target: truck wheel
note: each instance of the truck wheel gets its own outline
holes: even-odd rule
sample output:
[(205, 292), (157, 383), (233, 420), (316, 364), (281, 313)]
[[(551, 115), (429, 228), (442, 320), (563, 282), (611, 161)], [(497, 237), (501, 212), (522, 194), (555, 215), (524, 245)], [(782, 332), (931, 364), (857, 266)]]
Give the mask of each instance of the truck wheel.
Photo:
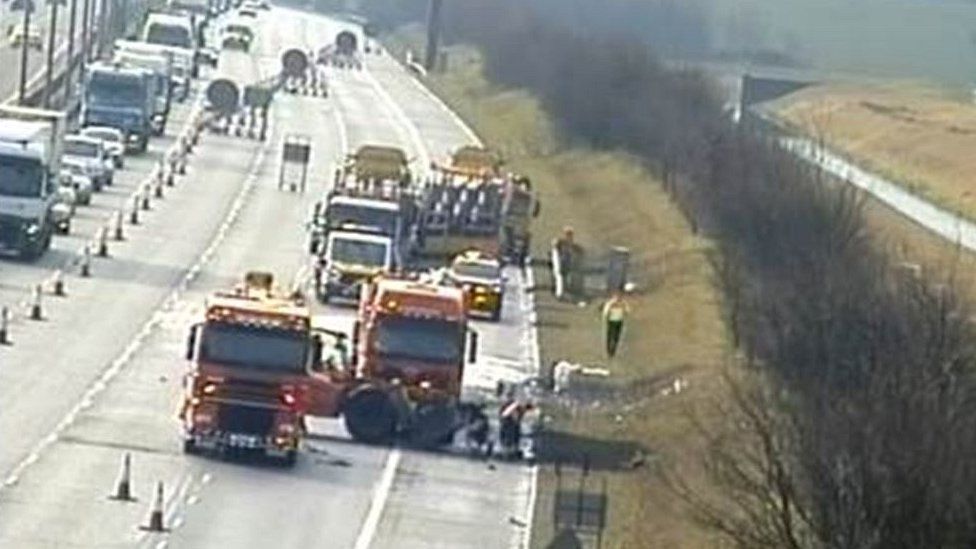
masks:
[(199, 450), (196, 445), (192, 438), (183, 439), (182, 448), (184, 454), (193, 455), (198, 454)]
[(410, 442), (415, 445), (424, 448), (432, 449), (452, 443), (458, 422), (457, 411), (454, 406), (443, 403), (431, 403), (418, 406), (411, 417), (410, 430)]
[(373, 444), (389, 442), (395, 434), (397, 426), (397, 411), (387, 394), (376, 388), (366, 387), (352, 394), (348, 399), (343, 410), (344, 421), (347, 430), (355, 440)]
[(34, 261), (40, 258), (49, 247), (50, 245), (53, 231), (48, 230), (42, 238), (32, 243), (27, 243), (24, 247), (19, 250), (19, 255), (21, 259), (28, 261)]
[(501, 318), (502, 314), (502, 306), (500, 302), (492, 311), (490, 318), (491, 321), (495, 322), (499, 322)]

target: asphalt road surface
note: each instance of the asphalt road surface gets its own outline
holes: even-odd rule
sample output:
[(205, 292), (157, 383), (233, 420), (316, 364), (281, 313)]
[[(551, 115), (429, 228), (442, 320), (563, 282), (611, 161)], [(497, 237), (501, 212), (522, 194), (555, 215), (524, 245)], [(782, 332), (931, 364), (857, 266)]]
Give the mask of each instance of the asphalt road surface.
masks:
[[(124, 243), (112, 243), (110, 258), (95, 260), (92, 278), (66, 277), (68, 297), (45, 299), (45, 321), (18, 320), (11, 328), (12, 345), (0, 349), (0, 547), (329, 547), (344, 548), (515, 547), (524, 542), (532, 497), (533, 472), (523, 464), (488, 464), (459, 455), (353, 444), (338, 421), (318, 420), (295, 469), (182, 455), (176, 413), (180, 401), (186, 331), (207, 293), (234, 285), (245, 270), (271, 269), (282, 285), (303, 281), (308, 273), (303, 224), (314, 201), (327, 189), (337, 160), (362, 143), (392, 144), (405, 148), (419, 172), (453, 148), (474, 139), (458, 120), (386, 55), (368, 57), (366, 71), (329, 70), (329, 98), (279, 95), (272, 110), (272, 132), (267, 142), (206, 134), (193, 155), (189, 172), (128, 231)], [(498, 379), (519, 380), (535, 368), (534, 340), (529, 322), (531, 305), (520, 273), (511, 270), (502, 322), (475, 324), (482, 337), (482, 357), (465, 374), (466, 394), (488, 394)], [(322, 16), (278, 8), (260, 15), (259, 38), (250, 55), (259, 73), (275, 72), (280, 53), (289, 47), (316, 48), (332, 40), (342, 24)], [(0, 261), (0, 303), (23, 299), (26, 287), (71, 260), (84, 239), (67, 236), (37, 265)], [(125, 199), (169, 141), (157, 138), (145, 158), (133, 158), (110, 191), (97, 195), (77, 233), (88, 236)], [(302, 195), (277, 189), (280, 140), (289, 133), (302, 133), (313, 138), (310, 189)], [(143, 532), (154, 484), (164, 482), (167, 533)], [(109, 500), (124, 453), (132, 455), (134, 504)], [(350, 326), (352, 309), (322, 307), (319, 311), (334, 328)], [(174, 114), (174, 129), (188, 116), (189, 102)]]

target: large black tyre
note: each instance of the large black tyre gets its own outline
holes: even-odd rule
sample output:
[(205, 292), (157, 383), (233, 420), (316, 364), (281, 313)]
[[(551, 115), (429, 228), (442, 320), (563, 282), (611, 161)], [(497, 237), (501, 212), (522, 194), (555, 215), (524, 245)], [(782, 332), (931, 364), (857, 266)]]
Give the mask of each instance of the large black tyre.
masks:
[(293, 449), (288, 451), (287, 451), (285, 455), (278, 460), (281, 466), (286, 468), (290, 468), (294, 467), (297, 463), (298, 459), (298, 449)]
[(199, 449), (192, 438), (184, 438), (182, 444), (182, 449), (184, 454), (195, 455), (199, 453)]
[(364, 387), (354, 392), (347, 400), (343, 410), (344, 421), (347, 430), (355, 440), (373, 444), (379, 444), (386, 443), (392, 440), (396, 433), (398, 421), (396, 408), (387, 393), (373, 387)]
[(326, 305), (330, 302), (331, 294), (328, 288), (320, 283), (316, 285), (316, 293), (318, 300), (321, 304)]
[(450, 444), (459, 425), (459, 419), (457, 410), (453, 405), (446, 403), (431, 403), (418, 406), (411, 417), (409, 439), (412, 445), (424, 448), (432, 449)]
[(497, 306), (493, 309), (490, 316), (490, 320), (494, 322), (499, 322), (501, 318), (502, 314), (502, 307), (501, 298), (499, 298), (499, 302)]

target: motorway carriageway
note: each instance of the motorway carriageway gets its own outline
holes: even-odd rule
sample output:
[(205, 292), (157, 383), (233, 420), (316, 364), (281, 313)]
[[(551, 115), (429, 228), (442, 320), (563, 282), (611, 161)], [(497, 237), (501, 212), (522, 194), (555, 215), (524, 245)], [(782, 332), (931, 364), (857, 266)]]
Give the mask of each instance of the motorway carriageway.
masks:
[[(477, 139), (458, 120), (386, 55), (369, 57), (366, 72), (329, 70), (330, 97), (278, 95), (272, 109), (271, 137), (266, 143), (230, 136), (205, 135), (192, 158), (189, 170), (136, 228), (127, 226), (127, 240), (110, 248), (112, 257), (95, 261), (92, 278), (68, 277), (68, 298), (47, 298), (47, 322), (20, 322), (11, 333), (14, 345), (0, 349), (0, 547), (334, 547), (338, 548), (517, 547), (526, 541), (534, 473), (524, 464), (501, 464), (490, 470), (484, 462), (453, 455), (352, 444), (338, 420), (313, 420), (313, 434), (293, 470), (181, 454), (177, 419), (186, 331), (207, 293), (236, 284), (245, 270), (270, 269), (282, 285), (308, 278), (303, 224), (315, 200), (325, 189), (342, 154), (366, 142), (402, 146), (420, 171), (458, 145)], [(531, 308), (520, 273), (512, 269), (502, 323), (475, 323), (482, 336), (480, 363), (468, 367), (464, 389), (469, 393), (489, 393), (498, 379), (517, 380), (533, 373), (537, 363)], [(280, 52), (289, 47), (317, 48), (331, 41), (342, 24), (329, 18), (275, 7), (259, 16), (258, 39), (251, 55), (262, 75), (276, 71)], [(313, 138), (310, 190), (304, 195), (277, 190), (277, 159), (283, 135), (302, 132)], [(167, 533), (143, 532), (155, 482), (164, 482)], [(109, 500), (125, 452), (132, 453), (134, 504)], [(66, 257), (55, 251), (40, 266), (0, 262), (0, 286), (7, 286), (11, 269), (36, 279)], [(335, 329), (351, 327), (352, 309), (323, 307), (318, 310)], [(129, 158), (134, 181), (152, 162), (152, 153), (145, 159)]]
[[(0, 101), (13, 102), (17, 101), (21, 62), (21, 48), (12, 46), (7, 33), (8, 27), (13, 24), (19, 28), (22, 24), (23, 11), (11, 11), (10, 7), (14, 0), (3, 0), (3, 6), (0, 10), (3, 16), (0, 20)], [(46, 0), (34, 0), (35, 10), (31, 15), (30, 24), (41, 33), (43, 45), (41, 49), (28, 48), (28, 83), (39, 82), (43, 79), (45, 68), (48, 39), (50, 3)], [(55, 38), (55, 53), (59, 55), (66, 52), (67, 40), (70, 18), (70, 0), (58, 7), (57, 22)], [(76, 52), (80, 50), (81, 43), (83, 0), (78, 0), (76, 11), (75, 43), (74, 47)], [(55, 73), (63, 64), (63, 55), (56, 57)]]

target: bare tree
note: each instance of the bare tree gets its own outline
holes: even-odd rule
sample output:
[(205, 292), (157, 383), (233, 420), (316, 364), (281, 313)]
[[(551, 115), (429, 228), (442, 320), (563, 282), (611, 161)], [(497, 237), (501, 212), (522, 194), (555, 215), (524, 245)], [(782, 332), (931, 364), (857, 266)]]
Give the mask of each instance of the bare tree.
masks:
[(528, 89), (537, 95), (566, 139), (591, 146), (629, 151), (655, 169), (682, 210), (716, 242), (722, 255), (713, 259), (717, 283), (725, 293), (730, 332), (751, 358), (748, 377), (731, 383), (731, 397), (720, 416), (734, 419), (721, 430), (702, 429), (708, 443), (704, 463), (718, 495), (680, 488), (701, 521), (740, 548), (969, 548), (976, 546), (976, 395), (976, 335), (969, 320), (971, 310), (949, 281), (902, 276), (865, 228), (862, 197), (781, 149), (773, 136), (728, 124), (712, 84), (701, 74), (660, 64), (644, 44), (578, 28), (570, 31), (535, 12), (532, 4), (516, 0), (456, 0), (449, 11), (452, 37), (476, 44), (484, 53), (486, 75), (497, 84)]

